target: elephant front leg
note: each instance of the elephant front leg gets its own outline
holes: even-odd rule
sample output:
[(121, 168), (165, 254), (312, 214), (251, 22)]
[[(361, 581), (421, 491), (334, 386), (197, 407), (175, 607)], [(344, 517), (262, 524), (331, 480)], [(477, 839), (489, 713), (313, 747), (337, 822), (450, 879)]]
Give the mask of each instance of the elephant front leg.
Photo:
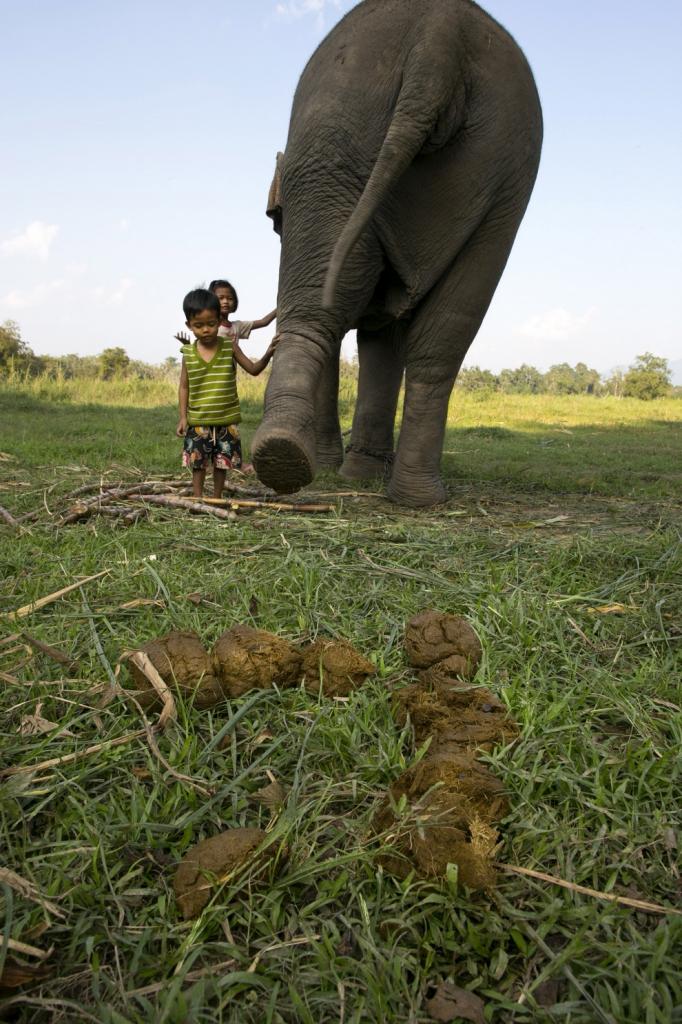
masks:
[(346, 479), (369, 479), (390, 476), (394, 453), (394, 427), (397, 404), (404, 368), (404, 344), (406, 329), (403, 323), (395, 323), (379, 331), (358, 330), (358, 347), (359, 369), (358, 392), (350, 442), (340, 473)]
[(323, 346), (292, 332), (282, 331), (280, 344), (274, 356), (272, 372), (266, 389), (264, 416), (253, 438), (251, 447), (252, 461), (258, 477), (262, 483), (280, 493), (291, 493), (309, 484), (313, 479), (316, 466), (315, 403), (318, 381), (328, 355)]

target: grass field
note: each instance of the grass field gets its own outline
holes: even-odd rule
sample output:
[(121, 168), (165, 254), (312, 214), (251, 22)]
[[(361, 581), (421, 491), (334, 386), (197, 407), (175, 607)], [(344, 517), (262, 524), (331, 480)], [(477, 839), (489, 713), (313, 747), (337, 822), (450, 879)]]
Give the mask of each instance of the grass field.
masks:
[[(454, 396), (442, 467), (452, 495), (447, 506), (414, 513), (389, 505), (368, 486), (327, 517), (260, 513), (227, 523), (160, 510), (127, 531), (102, 518), (56, 530), (52, 524), (73, 489), (98, 477), (131, 481), (178, 471), (173, 387), (155, 383), (136, 391), (124, 383), (58, 386), (39, 381), (0, 391), (0, 504), (16, 515), (37, 509), (40, 519), (20, 532), (0, 524), (0, 685), (3, 768), (29, 766), (105, 743), (97, 752), (50, 769), (0, 776), (1, 864), (26, 878), (60, 910), (60, 917), (0, 880), (3, 915), (0, 963), (43, 964), (45, 977), (0, 995), (0, 1018), (25, 1022), (355, 1024), (429, 1022), (428, 996), (444, 980), (479, 995), (489, 1023), (664, 1024), (682, 1021), (682, 916), (631, 910), (541, 881), (502, 873), (494, 893), (472, 895), (448, 882), (396, 881), (377, 866), (382, 841), (370, 831), (372, 813), (388, 785), (416, 755), (408, 732), (400, 736), (390, 713), (391, 692), (407, 678), (401, 640), (405, 620), (425, 606), (465, 614), (480, 634), (486, 654), (478, 678), (504, 699), (523, 732), (518, 743), (487, 758), (507, 787), (511, 812), (502, 825), (501, 861), (593, 888), (681, 909), (680, 844), (682, 401)], [(208, 644), (238, 621), (273, 630), (296, 641), (320, 635), (344, 636), (373, 659), (380, 672), (346, 702), (314, 698), (302, 691), (264, 691), (201, 713), (179, 700), (179, 721), (159, 738), (161, 753), (180, 781), (154, 755), (144, 735), (116, 747), (110, 742), (140, 729), (140, 716), (119, 698), (101, 707), (120, 653), (173, 628), (195, 628)], [(263, 881), (248, 872), (230, 881), (195, 923), (180, 922), (170, 888), (175, 864), (194, 842), (235, 825), (262, 825), (289, 849), (279, 871)], [(6, 613), (103, 569), (108, 573), (16, 623)], [(281, 814), (273, 815), (252, 799), (270, 772), (289, 792)], [(79, 659), (72, 672), (22, 645), (21, 629)], [(260, 381), (242, 387), (248, 439), (258, 419)], [(60, 728), (42, 735), (22, 733), (22, 720), (37, 711)], [(9, 939), (52, 952), (44, 962), (6, 947)], [(316, 493), (349, 489), (330, 473), (309, 488)], [(352, 393), (341, 395), (345, 428), (350, 422)]]

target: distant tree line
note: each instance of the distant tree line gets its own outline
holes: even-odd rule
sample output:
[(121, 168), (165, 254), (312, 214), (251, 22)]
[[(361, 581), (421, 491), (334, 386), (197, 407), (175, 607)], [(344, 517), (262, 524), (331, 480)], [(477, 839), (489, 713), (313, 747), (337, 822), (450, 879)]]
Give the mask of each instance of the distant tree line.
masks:
[(60, 356), (37, 356), (22, 340), (19, 327), (14, 321), (9, 320), (0, 326), (0, 378), (13, 374), (44, 375), (54, 378), (71, 379), (76, 378), (97, 379), (163, 379), (176, 375), (180, 367), (178, 359), (169, 356), (160, 366), (131, 359), (122, 347), (107, 348), (97, 355), (83, 356), (72, 354)]
[(545, 374), (526, 364), (514, 369), (504, 369), (497, 375), (488, 370), (483, 370), (476, 366), (461, 369), (457, 379), (457, 385), (467, 392), (497, 392), (511, 394), (541, 394), (631, 397), (647, 400), (682, 393), (682, 388), (673, 388), (667, 360), (647, 352), (638, 357), (626, 371), (616, 370), (610, 376), (602, 377), (598, 371), (581, 362), (572, 367), (568, 363), (554, 364)]
[[(666, 359), (647, 352), (638, 357), (626, 371), (617, 370), (605, 378), (581, 361), (572, 367), (567, 363), (553, 365), (545, 374), (526, 363), (515, 369), (503, 369), (499, 374), (474, 366), (461, 369), (456, 385), (467, 392), (487, 393), (581, 395), (632, 397), (647, 400), (674, 395), (682, 397), (682, 388), (671, 386), (671, 373)], [(10, 319), (0, 326), (0, 378), (13, 374), (46, 375), (54, 378), (145, 379), (166, 379), (176, 376), (179, 369), (179, 359), (170, 356), (159, 366), (131, 359), (122, 347), (107, 348), (96, 356), (36, 356), (21, 338), (19, 325)], [(349, 364), (343, 367), (344, 376), (357, 373), (357, 368)]]

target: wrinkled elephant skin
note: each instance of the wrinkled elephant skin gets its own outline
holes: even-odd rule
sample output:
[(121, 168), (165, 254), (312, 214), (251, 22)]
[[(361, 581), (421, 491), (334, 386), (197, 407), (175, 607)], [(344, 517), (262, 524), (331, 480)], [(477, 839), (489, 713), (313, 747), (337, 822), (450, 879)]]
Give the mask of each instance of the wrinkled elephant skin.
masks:
[[(343, 457), (338, 412), (338, 365), (341, 341), (348, 330), (358, 328), (359, 383), (351, 440), (341, 471), (345, 477), (389, 476), (388, 496), (396, 502), (414, 506), (434, 504), (446, 498), (439, 472), (449, 398), (461, 363), (482, 322), (508, 258), (535, 181), (542, 142), (542, 115), (532, 73), (519, 47), (503, 28), (469, 0), (367, 0), (354, 8), (323, 41), (304, 70), (295, 95), (286, 152), (279, 159), (267, 209), (282, 237), (277, 323), (281, 337), (266, 394), (264, 418), (253, 441), (253, 460), (260, 480), (281, 492), (293, 492), (312, 480), (317, 466), (339, 466)], [(405, 375), (404, 415), (394, 455), (394, 429), (397, 398)]]

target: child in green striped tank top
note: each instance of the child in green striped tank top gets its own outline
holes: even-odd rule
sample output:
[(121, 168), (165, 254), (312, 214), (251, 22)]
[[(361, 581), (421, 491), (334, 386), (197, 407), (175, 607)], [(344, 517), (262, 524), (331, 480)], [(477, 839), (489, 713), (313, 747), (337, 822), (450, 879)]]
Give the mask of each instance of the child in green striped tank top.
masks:
[(238, 427), (241, 418), (236, 383), (235, 363), (252, 375), (259, 375), (270, 361), (279, 339), (275, 336), (263, 357), (254, 361), (245, 356), (230, 334), (221, 337), (221, 308), (218, 296), (206, 289), (195, 289), (186, 296), (183, 302), (186, 325), (194, 335), (196, 341), (182, 345), (183, 358), (179, 389), (179, 419), (176, 434), (184, 438), (183, 463), (192, 469), (193, 492), (195, 496), (202, 496), (207, 467), (210, 462), (213, 466), (214, 497), (221, 497), (227, 469), (240, 469), (242, 464), (241, 445)]

